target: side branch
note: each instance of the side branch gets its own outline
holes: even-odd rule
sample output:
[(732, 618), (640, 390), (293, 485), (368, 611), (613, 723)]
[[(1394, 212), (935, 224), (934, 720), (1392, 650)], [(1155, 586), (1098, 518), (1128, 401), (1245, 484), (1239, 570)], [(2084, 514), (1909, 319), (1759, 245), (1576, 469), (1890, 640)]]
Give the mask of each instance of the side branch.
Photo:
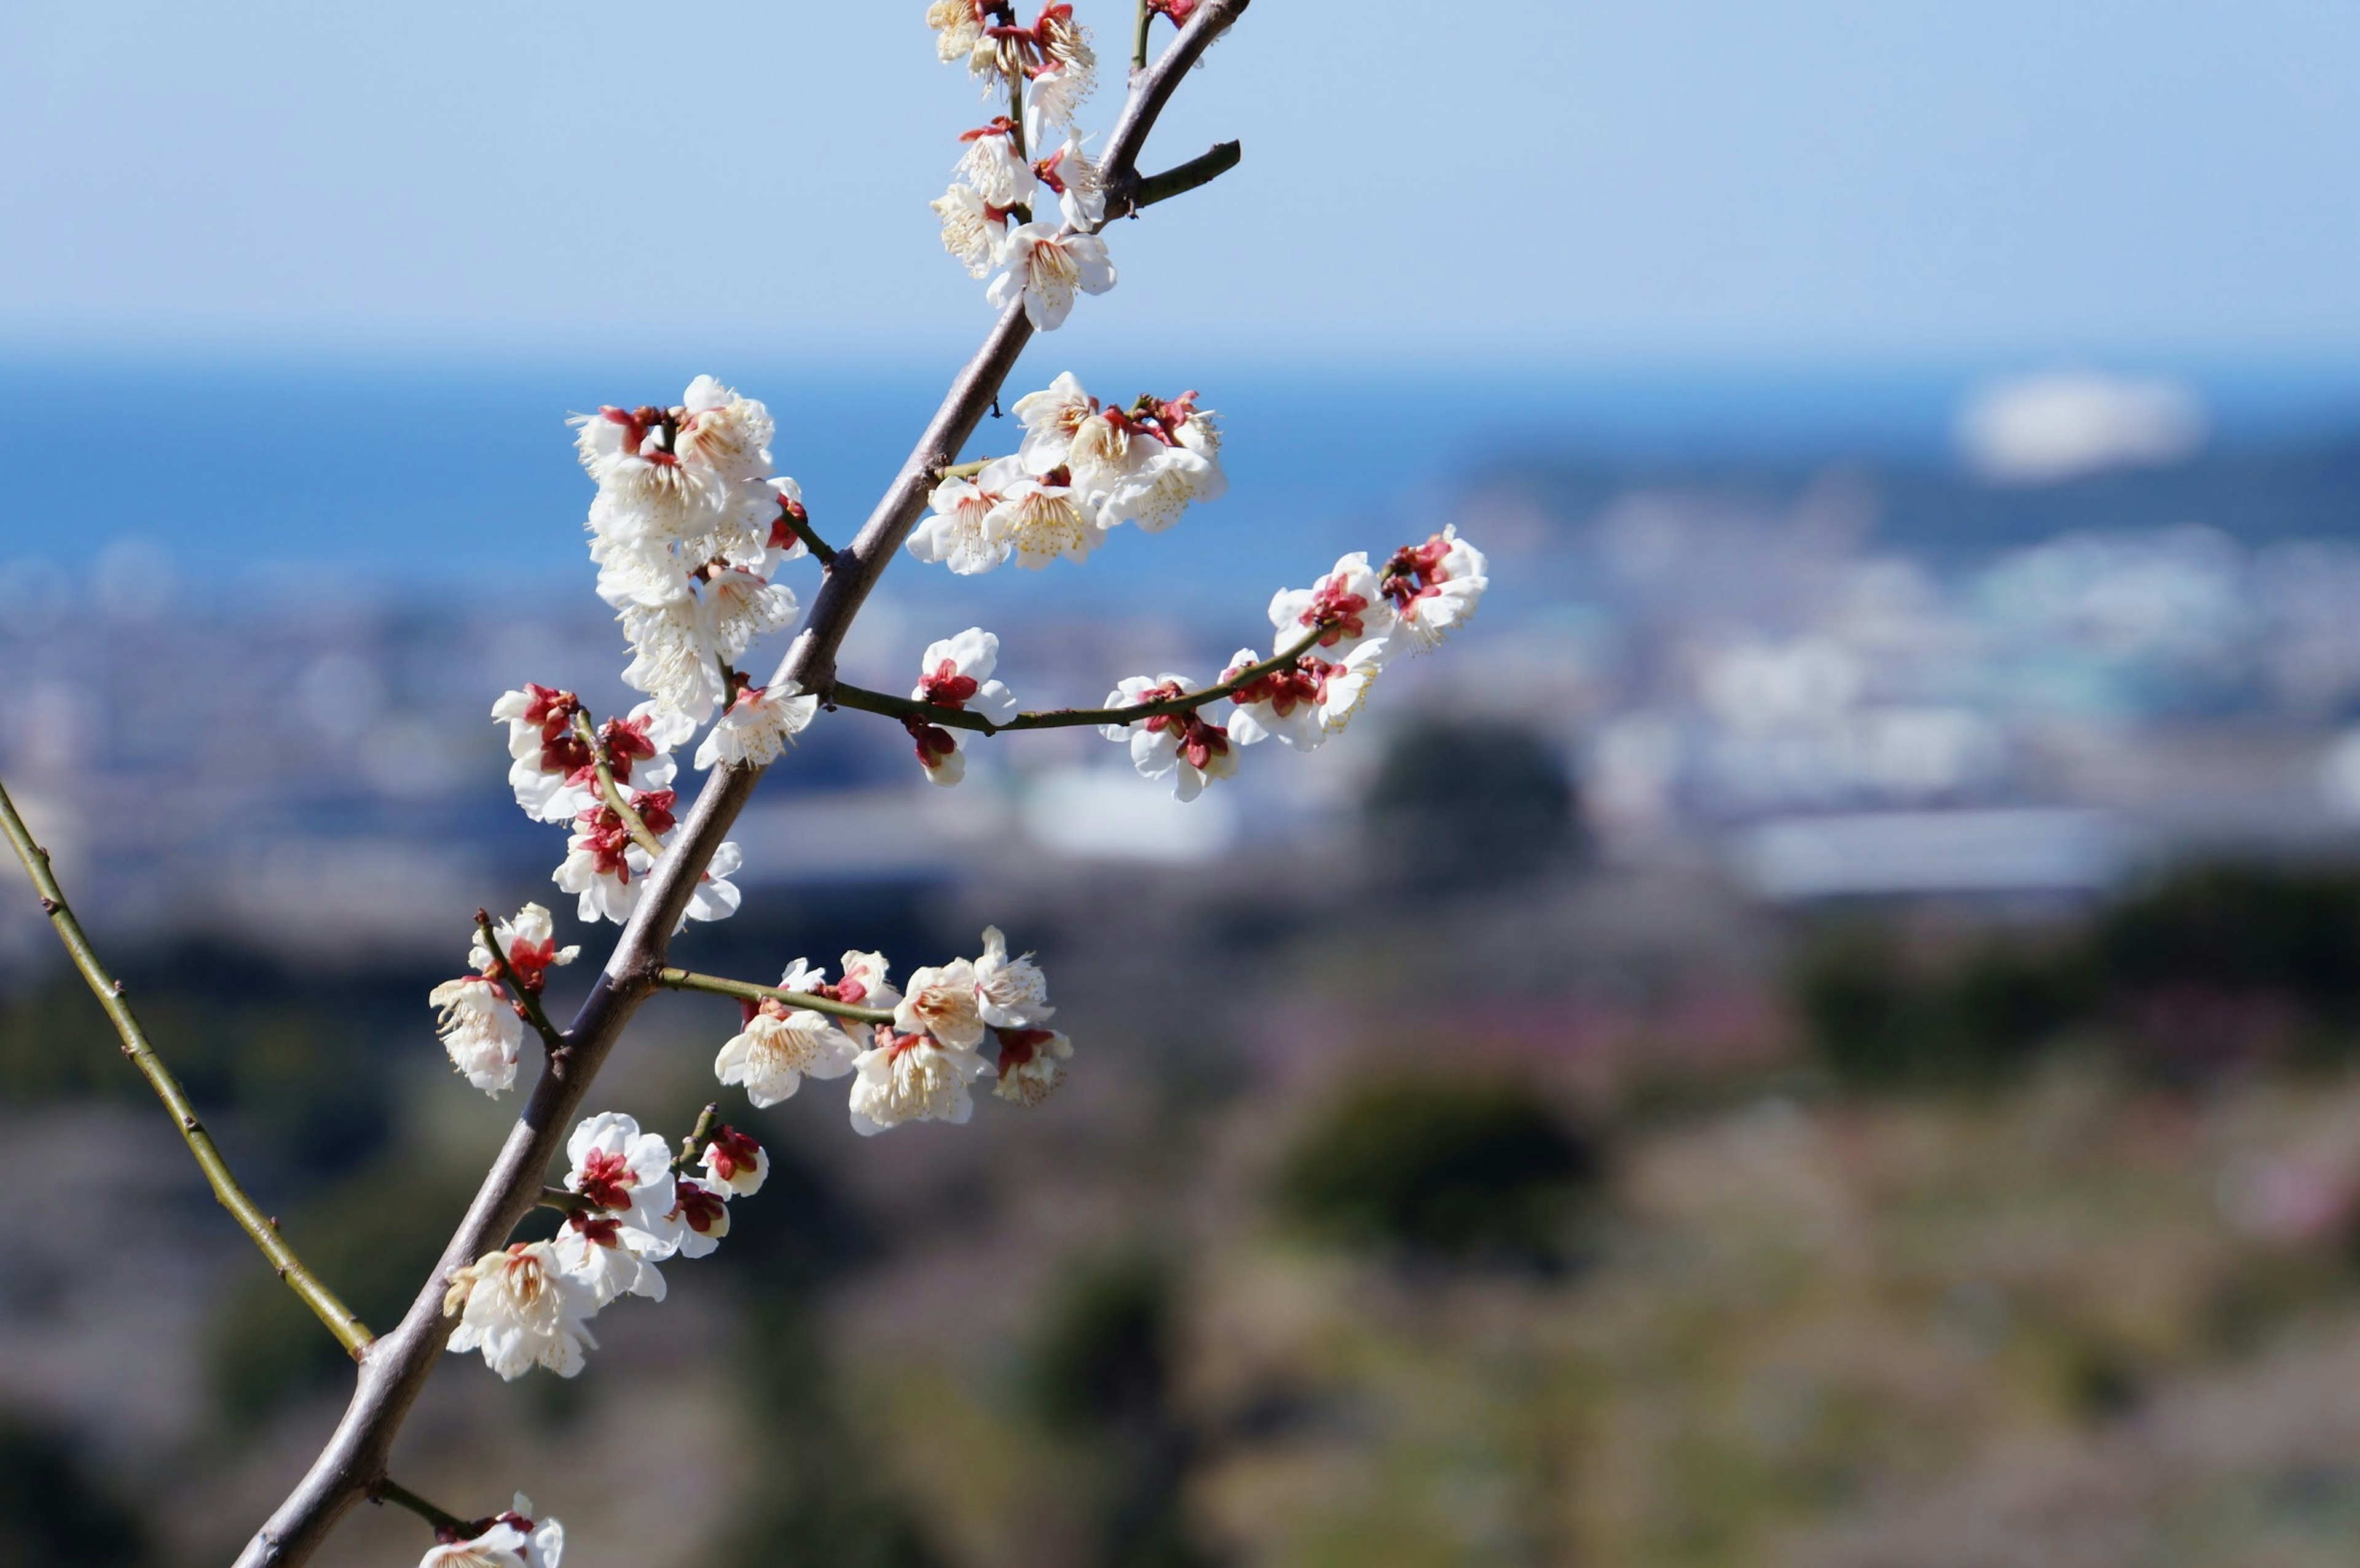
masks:
[(1241, 145), (1236, 140), (1218, 143), (1207, 152), (1157, 174), (1142, 179), (1120, 211), (1109, 204), (1109, 219), (1128, 214), (1135, 215), (1138, 210), (1200, 188), (1238, 166), (1241, 159)]
[(667, 967), (658, 974), (659, 984), (672, 989), (701, 992), (753, 1001), (774, 998), (793, 1007), (864, 1023), (883, 1024), (892, 1022), (892, 1009), (865, 1007), (826, 997)]
[(1316, 646), (1328, 628), (1323, 625), (1271, 658), (1244, 668), (1210, 686), (1167, 698), (1120, 708), (1063, 709), (1022, 713), (1004, 723), (995, 724), (979, 714), (898, 697), (839, 682), (834, 692), (836, 705), (990, 735), (1013, 731), (1133, 724), (1153, 717), (1181, 714), (1233, 693), (1269, 674), (1293, 668), (1298, 659)]
[(616, 813), (635, 843), (655, 859), (664, 855), (664, 846), (622, 792), (614, 777), (606, 751), (585, 713), (576, 713), (574, 719), (574, 728), (588, 747), (602, 800)]
[(124, 1054), (131, 1059), (173, 1118), (219, 1203), (253, 1240), (279, 1275), (356, 1360), (374, 1342), (370, 1331), (300, 1260), (279, 1232), (277, 1225), (244, 1191), (195, 1113), (181, 1086), (157, 1055), (124, 997), (122, 982), (108, 975), (67, 902), (46, 852), (34, 840), (4, 789), (0, 786), (0, 824), (34, 884), (54, 929), (122, 1040)]
[(451, 1513), (387, 1477), (381, 1477), (369, 1491), (369, 1498), (374, 1504), (393, 1503), (417, 1515), (439, 1531), (450, 1531), (456, 1539), (478, 1534), (484, 1520), (469, 1521)]

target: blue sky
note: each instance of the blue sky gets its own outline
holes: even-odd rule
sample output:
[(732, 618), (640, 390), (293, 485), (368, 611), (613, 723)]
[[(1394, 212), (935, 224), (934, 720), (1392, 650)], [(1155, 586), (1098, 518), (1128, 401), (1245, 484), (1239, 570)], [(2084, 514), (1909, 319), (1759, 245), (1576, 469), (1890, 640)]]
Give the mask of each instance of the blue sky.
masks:
[[(1069, 327), (1077, 354), (1163, 320), (1235, 349), (1714, 357), (2185, 353), (2348, 354), (2360, 350), (2360, 11), (2340, 0), (1504, 0), (1482, 6), (1261, 0), (1168, 114), (1151, 161), (1176, 160), (1225, 136), (1243, 138), (1246, 163), (1217, 186), (1112, 234), (1123, 286)], [(769, 352), (913, 346), (983, 322), (980, 290), (936, 249), (928, 209), (979, 105), (959, 73), (933, 64), (917, 0), (624, 6), (9, 4), (0, 57), (1, 338), (452, 346), (761, 344)], [(1120, 54), (1128, 5), (1078, 0), (1107, 56)], [(1111, 83), (1089, 119), (1111, 120)]]

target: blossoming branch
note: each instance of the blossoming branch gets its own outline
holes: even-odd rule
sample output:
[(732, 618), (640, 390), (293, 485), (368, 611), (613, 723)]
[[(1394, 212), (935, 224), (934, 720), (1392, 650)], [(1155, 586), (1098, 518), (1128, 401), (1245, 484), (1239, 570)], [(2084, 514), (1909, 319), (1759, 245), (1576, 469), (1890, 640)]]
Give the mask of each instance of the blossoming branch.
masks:
[[(421, 1568), (558, 1568), (566, 1534), (526, 1498), (481, 1517), (445, 1511), (387, 1474), (394, 1437), (442, 1350), (476, 1355), (500, 1377), (580, 1375), (598, 1349), (595, 1320), (628, 1298), (662, 1302), (668, 1267), (711, 1255), (729, 1234), (731, 1205), (765, 1186), (770, 1155), (723, 1115), (727, 1096), (767, 1108), (816, 1083), (845, 1082), (847, 1118), (865, 1137), (918, 1121), (968, 1122), (979, 1091), (1018, 1108), (1041, 1105), (1075, 1061), (1041, 966), (989, 926), (975, 949), (905, 973), (881, 952), (846, 951), (831, 969), (793, 956), (772, 985), (666, 965), (668, 940), (689, 922), (726, 920), (740, 908), (740, 849), (726, 834), (754, 784), (823, 713), (850, 709), (900, 724), (928, 781), (957, 786), (970, 745), (1035, 729), (1093, 725), (1185, 801), (1238, 771), (1241, 752), (1267, 739), (1308, 751), (1346, 729), (1392, 660), (1430, 650), (1474, 613), (1489, 580), (1483, 554), (1450, 529), (1374, 558), (1360, 551), (1270, 600), (1271, 651), (1243, 647), (1209, 684), (1173, 671), (1120, 677), (1099, 709), (1027, 710), (998, 675), (1000, 638), (971, 626), (924, 646), (907, 698), (837, 681), (834, 653), (879, 576), (901, 552), (956, 575), (1082, 567), (1118, 528), (1158, 535), (1226, 492), (1220, 421), (1193, 390), (1105, 404), (1068, 373), (1014, 401), (1015, 451), (958, 460), (1028, 341), (1120, 282), (1104, 232), (1112, 221), (1202, 185), (1240, 162), (1235, 142), (1149, 177), (1135, 167), (1150, 127), (1186, 72), (1246, 8), (1246, 0), (1140, 0), (1132, 17), (1130, 93), (1105, 143), (1083, 126), (1100, 62), (1073, 5), (1050, 3), (1026, 22), (1006, 0), (935, 0), (924, 12), (939, 56), (979, 85), (988, 113), (957, 138), (951, 186), (934, 204), (947, 253), (979, 280), (999, 319), (863, 528), (833, 547), (772, 454), (780, 434), (765, 404), (702, 375), (673, 403), (620, 404), (574, 419), (575, 449), (589, 479), (588, 557), (629, 652), (621, 679), (645, 698), (619, 715), (595, 713), (575, 692), (526, 680), (494, 702), (519, 809), (553, 833), (552, 881), (581, 924), (622, 927), (588, 999), (562, 1029), (542, 1005), (549, 974), (582, 957), (546, 906), (475, 915), (464, 971), (428, 996), (450, 1066), (475, 1090), (504, 1096), (537, 1066), (520, 1116), (432, 1273), (395, 1330), (371, 1336), (245, 1196), (82, 934), (45, 856), (0, 793), (0, 816), (65, 942), (234, 1215), (360, 1364), (355, 1396), (329, 1444), (238, 1560), (247, 1568), (304, 1563), (362, 1498), (416, 1512), (434, 1534)], [(734, 1001), (735, 1032), (715, 1029), (716, 1100), (676, 1145), (621, 1110), (583, 1114), (595, 1074), (638, 1007), (664, 989)], [(551, 1240), (511, 1239), (536, 1205), (556, 1213)], [(1177, 32), (1153, 66), (1147, 57), (1160, 17)], [(817, 570), (809, 614), (793, 578)], [(684, 801), (683, 750), (702, 785)]]

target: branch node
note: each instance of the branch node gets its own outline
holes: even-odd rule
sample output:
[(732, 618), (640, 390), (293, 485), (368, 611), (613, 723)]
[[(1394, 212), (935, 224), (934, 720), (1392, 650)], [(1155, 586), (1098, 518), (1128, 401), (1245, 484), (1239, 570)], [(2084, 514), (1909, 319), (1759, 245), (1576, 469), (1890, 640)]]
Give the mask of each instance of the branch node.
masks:
[(40, 905), (45, 913), (52, 915), (56, 914), (63, 906), (56, 899), (43, 895), (39, 900)]

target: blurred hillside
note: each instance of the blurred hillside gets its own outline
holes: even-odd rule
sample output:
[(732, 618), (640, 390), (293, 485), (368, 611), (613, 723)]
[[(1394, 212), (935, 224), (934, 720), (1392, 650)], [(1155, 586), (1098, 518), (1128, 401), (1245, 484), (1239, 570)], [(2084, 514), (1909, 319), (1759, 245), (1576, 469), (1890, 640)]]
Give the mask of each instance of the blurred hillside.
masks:
[[(859, 1140), (825, 1085), (766, 1114), (721, 1096), (781, 1164), (714, 1260), (673, 1269), (672, 1300), (612, 1308), (587, 1374), (504, 1388), (471, 1360), (442, 1370), (396, 1456), (406, 1482), (463, 1511), (519, 1486), (566, 1519), (582, 1563), (973, 1564), (2302, 1564), (2348, 1562), (2360, 1541), (2360, 423), (2252, 425), (2139, 386), (2045, 381), (1987, 391), (1935, 442), (1690, 452), (1535, 445), (1287, 524), (1237, 495), (1079, 575), (964, 584), (901, 568), (845, 660), (862, 684), (902, 686), (923, 642), (979, 621), (1004, 637), (1003, 674), (1030, 703), (1089, 701), (1137, 669), (1217, 672), (1277, 583), (1452, 521), (1491, 553), (1493, 593), (1448, 656), (1391, 670), (1350, 734), (1308, 758), (1248, 752), (1240, 779), (1180, 808), (1087, 732), (982, 744), (959, 790), (924, 786), (897, 727), (850, 713), (817, 724), (743, 819), (745, 911), (681, 939), (683, 963), (739, 976), (875, 945), (904, 970), (968, 947), (987, 920), (1041, 954), (1078, 1052), (1072, 1082), (1044, 1107)], [(303, 1250), (372, 1323), (397, 1315), (511, 1116), (451, 1079), (424, 996), (461, 961), (472, 909), (541, 898), (597, 953), (545, 881), (563, 839), (513, 809), (491, 699), (529, 678), (620, 707), (619, 638), (583, 592), (434, 593), (308, 570), (208, 581), (175, 549), (126, 542), (72, 575), (26, 556), (0, 578), (0, 768), (227, 1150)], [(26, 897), (0, 902), (0, 1119), (36, 1194), (0, 1221), (0, 1562), (214, 1563), (317, 1446), (344, 1388), (340, 1358), (218, 1216)], [(707, 1098), (730, 1005), (675, 995), (651, 1004), (598, 1097), (675, 1135)], [(415, 1521), (367, 1514), (336, 1561), (414, 1563)]]

